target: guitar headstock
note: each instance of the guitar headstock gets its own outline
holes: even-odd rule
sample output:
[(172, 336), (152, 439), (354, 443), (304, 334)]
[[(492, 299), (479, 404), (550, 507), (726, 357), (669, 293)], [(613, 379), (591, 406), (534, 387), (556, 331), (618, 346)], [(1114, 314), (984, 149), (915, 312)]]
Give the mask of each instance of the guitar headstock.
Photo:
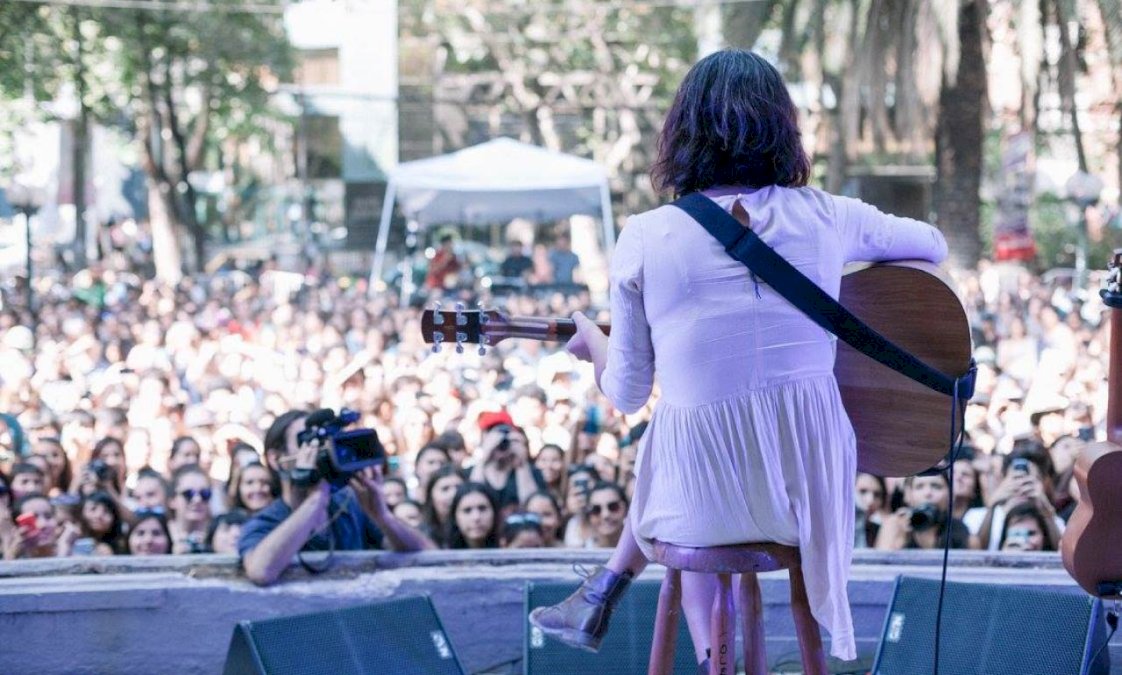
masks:
[(424, 310), (421, 320), (421, 326), (425, 343), (433, 345), (432, 352), (439, 353), (444, 343), (456, 344), (456, 353), (464, 353), (464, 344), (479, 344), (478, 354), (485, 355), (487, 345), (493, 345), (506, 336), (501, 329), (508, 324), (507, 317), (497, 310), (473, 309), (468, 311), (462, 303), (456, 303), (454, 311), (443, 310), (441, 303), (437, 302), (432, 310)]
[(1100, 293), (1106, 305), (1114, 309), (1122, 309), (1122, 249), (1116, 249), (1113, 254), (1112, 260), (1109, 269), (1109, 274)]

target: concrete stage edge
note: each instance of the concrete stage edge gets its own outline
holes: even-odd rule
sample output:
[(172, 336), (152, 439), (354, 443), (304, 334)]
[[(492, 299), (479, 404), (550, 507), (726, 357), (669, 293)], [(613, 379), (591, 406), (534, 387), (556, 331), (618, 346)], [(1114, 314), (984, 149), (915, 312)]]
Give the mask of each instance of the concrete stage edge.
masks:
[[(298, 568), (289, 569), (281, 582), (267, 589), (257, 588), (242, 577), (235, 558), (224, 556), (76, 558), (0, 563), (0, 667), (9, 674), (112, 673), (146, 675), (220, 672), (235, 623), (348, 606), (404, 595), (429, 593), (467, 673), (522, 673), (524, 589), (527, 580), (578, 582), (572, 564), (596, 565), (607, 560), (607, 550), (539, 550), (445, 551), (419, 554), (339, 553), (330, 572), (312, 578)], [(886, 609), (898, 574), (939, 578), (942, 553), (933, 551), (882, 552), (856, 551), (849, 589), (860, 653), (873, 653), (880, 638)], [(1082, 593), (1061, 566), (1058, 554), (1019, 554), (998, 556), (983, 551), (952, 551), (949, 581), (1001, 584)], [(762, 575), (769, 658), (796, 650), (788, 607), (786, 573)], [(1111, 641), (1112, 672), (1122, 672), (1122, 632)], [(643, 578), (661, 579), (662, 568), (651, 566)]]

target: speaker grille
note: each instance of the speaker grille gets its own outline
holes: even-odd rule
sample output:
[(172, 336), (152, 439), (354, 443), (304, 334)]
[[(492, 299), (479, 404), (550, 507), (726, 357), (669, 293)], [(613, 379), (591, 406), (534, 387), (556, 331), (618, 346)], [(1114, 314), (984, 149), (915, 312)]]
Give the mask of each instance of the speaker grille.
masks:
[[(610, 628), (597, 654), (572, 648), (545, 636), (526, 621), (526, 675), (588, 675), (592, 673), (607, 675), (632, 675), (647, 671), (660, 583), (656, 581), (637, 581), (632, 583), (612, 615)], [(552, 605), (566, 598), (575, 588), (573, 583), (529, 583), (527, 587), (527, 610), (540, 606)], [(697, 675), (697, 664), (684, 616), (680, 619), (674, 666), (675, 675)]]
[(437, 674), (458, 675), (462, 673), (446, 635), (428, 599), (424, 597), (415, 597), (346, 609), (253, 622), (249, 628), (250, 637), (256, 646), (266, 673), (273, 675), (359, 675), (368, 672), (389, 675)]
[[(948, 582), (944, 598), (940, 646), (940, 673), (947, 675), (972, 674), (1003, 675), (1055, 675), (1080, 673), (1093, 614), (1097, 607), (1091, 598), (1079, 595), (991, 585)], [(900, 578), (889, 610), (875, 670), (876, 675), (906, 675), (931, 672), (934, 660), (934, 634), (939, 585), (937, 580)]]

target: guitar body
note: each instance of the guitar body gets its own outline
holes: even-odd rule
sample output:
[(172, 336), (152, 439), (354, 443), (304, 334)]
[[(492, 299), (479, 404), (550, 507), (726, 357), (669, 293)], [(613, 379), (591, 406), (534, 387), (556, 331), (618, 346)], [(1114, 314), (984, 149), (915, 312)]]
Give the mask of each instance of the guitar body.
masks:
[(1084, 448), (1075, 462), (1074, 475), (1079, 491), (1079, 499), (1061, 539), (1060, 547), (1064, 566), (1075, 581), (1091, 595), (1107, 598), (1122, 598), (1122, 557), (1118, 548), (1122, 539), (1122, 455), (1122, 397), (1119, 390), (1122, 385), (1122, 251), (1116, 250), (1111, 267), (1111, 278), (1101, 295), (1109, 309), (1111, 340), (1108, 376), (1107, 441), (1091, 444)]
[(1122, 447), (1108, 441), (1087, 446), (1076, 460), (1074, 474), (1079, 490), (1079, 502), (1068, 523), (1061, 540), (1061, 549), (1064, 566), (1080, 586), (1089, 593), (1096, 596), (1107, 595), (1098, 590), (1099, 584), (1105, 582), (1115, 583), (1122, 582), (1122, 559), (1119, 555), (1119, 544), (1122, 540), (1122, 485)]
[[(856, 433), (858, 470), (882, 476), (908, 476), (929, 468), (945, 458), (950, 446), (951, 398), (928, 388), (863, 355), (839, 340), (835, 370), (844, 406)], [(964, 308), (946, 274), (935, 265), (921, 260), (859, 265), (846, 270), (841, 286), (840, 303), (872, 328), (934, 368), (949, 375), (965, 374), (969, 367), (972, 350), (970, 329)]]

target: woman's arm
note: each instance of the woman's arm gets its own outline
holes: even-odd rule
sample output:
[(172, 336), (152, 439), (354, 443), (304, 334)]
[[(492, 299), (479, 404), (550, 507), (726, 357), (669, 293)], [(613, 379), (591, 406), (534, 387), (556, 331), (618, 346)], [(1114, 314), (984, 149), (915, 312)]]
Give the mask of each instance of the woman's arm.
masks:
[(625, 413), (631, 413), (640, 409), (648, 400), (652, 391), (654, 375), (654, 356), (649, 325), (645, 313), (643, 294), (643, 247), (641, 222), (633, 216), (622, 231), (613, 253), (610, 270), (611, 337), (606, 337), (588, 318), (574, 316), (578, 323), (579, 336), (584, 338), (585, 358), (593, 363), (598, 386), (616, 408)]
[(834, 196), (835, 217), (845, 252), (845, 262), (873, 262), (912, 259), (918, 259), (939, 263), (946, 259), (948, 252), (947, 244), (942, 234), (937, 228), (918, 220), (886, 214), (874, 207), (859, 200), (845, 197)]

